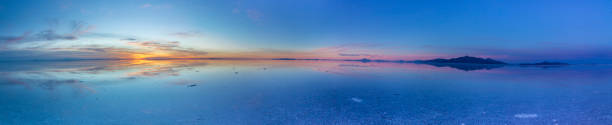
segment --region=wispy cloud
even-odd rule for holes
[[[127,41],[137,41],[139,39],[133,38],[124,38],[120,40]]]
[[[324,56],[329,56],[333,57],[335,56],[346,57],[369,58],[376,57],[376,54],[382,53],[375,49],[380,45],[368,43],[352,43],[350,44],[344,44],[335,46],[325,47],[313,50],[312,52],[319,55]]]
[[[61,28],[58,20],[48,20],[49,29],[33,33],[29,32],[25,32],[21,35],[15,36],[0,37],[0,50],[4,50],[0,56],[0,60],[14,59],[21,60],[34,60],[39,59],[43,60],[54,59],[77,59],[108,58],[190,58],[201,57],[209,53],[208,52],[180,46],[180,42],[176,41],[156,40],[142,40],[138,37],[113,34],[91,33],[95,27],[84,22],[80,21],[73,21],[68,28]],[[121,42],[125,42],[128,46],[105,45],[95,44],[95,42],[75,44],[71,46],[61,45],[51,46],[60,41],[74,41],[83,36],[92,37],[116,38]],[[193,37],[200,36],[199,32],[191,31],[193,32],[180,32],[171,34],[183,37]]]
[[[136,59],[145,58],[195,58],[202,57],[208,54],[208,52],[203,51],[190,48],[181,47],[180,42],[176,41],[131,41],[126,43],[132,47],[116,47],[101,45],[95,45],[73,46],[62,48],[52,48],[47,51],[69,51],[85,53],[91,54],[85,57],[86,58],[120,58],[124,59],[129,58],[138,58]],[[82,56],[78,58],[85,58]]]
[[[207,52],[190,48],[188,48],[180,47],[180,42],[176,41],[171,41],[167,42],[163,41],[137,41],[135,42],[128,42],[129,45],[131,45],[139,47],[143,49],[147,49],[152,51],[150,52],[156,53],[150,56],[155,57],[160,57],[179,58],[186,58],[201,57],[209,53]]]
[[[430,53],[404,53],[395,51],[391,51],[394,46],[384,46],[380,44],[372,43],[350,43],[344,44],[334,46],[322,47],[308,52],[315,57],[333,59],[357,59],[366,58],[373,59],[396,60],[405,60],[426,59],[430,59],[436,57],[440,57],[441,55],[434,54]]]
[[[54,29],[50,29],[42,31],[36,34],[37,38],[44,40],[50,41],[55,40],[74,40],[78,39],[78,36],[89,32],[94,29],[95,29],[95,26],[91,25],[89,25],[86,23],[82,21],[72,21],[71,24],[71,31],[67,33],[59,33]]]
[[[141,8],[145,8],[160,9],[168,9],[173,8],[173,6],[169,4],[156,4],[146,3],[139,6]]]
[[[372,56],[369,54],[354,54],[342,53],[337,54],[340,56]]]
[[[76,51],[72,48],[70,49],[66,49],[44,50],[0,50],[0,61],[16,61],[39,60],[51,60],[74,59],[85,59],[100,58],[98,59],[105,58],[112,58],[112,54],[108,53],[97,52],[89,51]]]
[[[0,40],[1,41],[3,42],[1,43],[0,44],[0,48],[2,48],[6,47],[6,45],[15,43],[15,42],[23,40],[30,36],[30,33],[32,32],[25,32],[20,36],[5,37],[1,37]]]
[[[91,25],[89,25],[86,23],[82,21],[72,21],[70,25],[70,30],[67,32],[61,33],[60,34],[56,28],[58,24],[58,22],[52,21],[49,23],[50,29],[40,31],[30,36],[31,32],[25,32],[20,36],[14,36],[0,37],[0,44],[2,44],[2,46],[7,46],[13,44],[32,42],[42,42],[40,41],[49,42],[53,42],[57,40],[77,40],[80,36],[89,32],[95,29],[95,26]]]
[[[36,34],[36,36],[42,40],[52,41],[55,40],[75,40],[78,38],[74,35],[70,34],[66,34],[64,35],[58,34],[53,30],[44,30],[46,31],[42,31]]]
[[[201,33],[197,31],[189,31],[187,32],[180,32],[170,33],[171,36],[175,36],[184,38],[199,37],[203,36],[202,33]]]

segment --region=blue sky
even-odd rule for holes
[[[75,1],[24,1],[0,1],[0,43],[5,56],[28,58],[35,58],[6,53],[37,52],[62,52],[57,56],[76,57],[103,57],[130,54],[137,54],[153,56],[186,55],[200,54],[208,57],[225,56],[353,58],[420,59],[461,56],[466,55],[489,57],[511,62],[536,61],[548,60],[574,62],[612,62],[612,15],[612,1],[594,0],[559,1],[545,0],[471,1],[325,1],[321,0],[293,1],[270,0],[262,1],[132,1],[114,0],[98,1],[83,0]],[[80,53],[75,55],[63,53]]]

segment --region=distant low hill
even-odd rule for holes
[[[464,57],[460,57],[448,59],[435,59],[429,60],[417,61],[415,62],[424,63],[452,63],[471,64],[507,64],[507,63],[495,60],[488,58],[482,58],[466,56],[462,56]]]
[[[533,63],[522,63],[518,65],[529,66],[544,66],[559,65],[569,65],[568,63],[556,62],[551,62],[543,61],[545,62]]]

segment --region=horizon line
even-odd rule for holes
[[[302,61],[343,61],[358,62],[367,63],[371,62],[384,63],[414,63],[418,64],[427,63],[429,62],[421,62],[426,60],[399,60],[377,59],[370,59],[366,58],[356,59],[336,59],[314,58],[253,58],[231,57],[217,57],[195,58],[179,58],[157,57],[152,57],[150,58],[93,58],[73,58],[51,59],[41,59],[19,60],[0,60],[0,62],[12,62],[35,61],[79,61],[110,60],[167,60],[282,60],[289,61],[293,60]],[[507,63],[502,65],[519,65],[525,63]],[[582,63],[585,64],[612,64],[612,63],[603,63]],[[478,64],[481,65],[501,65],[499,64]],[[457,64],[474,64],[472,63],[454,63]],[[440,59],[444,59],[442,58],[429,59],[429,60]],[[581,63],[575,63],[571,65],[580,64]],[[539,61],[542,62],[548,62],[546,61]],[[464,55],[459,57],[465,57]],[[484,59],[490,59],[489,57]],[[451,64],[453,63],[448,63]]]

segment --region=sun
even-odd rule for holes
[[[153,55],[143,54],[131,54],[131,58],[134,59],[143,59],[147,58],[154,57]]]

